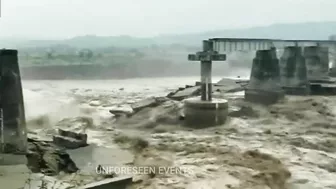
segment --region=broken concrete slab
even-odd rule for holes
[[[123,189],[132,183],[132,175],[123,175],[119,173],[112,178],[106,178],[107,175],[102,174],[98,174],[96,169],[100,166],[107,167],[118,167],[123,168],[133,163],[134,156],[129,150],[121,149],[118,145],[106,147],[92,144],[92,145],[82,148],[67,151],[75,162],[78,167],[80,168],[81,172],[85,173],[89,175],[95,175],[100,177],[104,177],[105,179],[97,181],[97,180],[90,182],[85,185],[77,188],[88,189],[94,189],[117,188]]]
[[[151,97],[134,103],[131,105],[131,109],[132,108],[134,112],[137,112],[144,108],[149,107],[155,107],[166,101],[167,99],[163,97]]]
[[[45,141],[39,141],[32,139],[28,139],[28,151],[26,155],[27,161],[27,167],[34,173],[42,173],[48,175],[58,175],[61,171],[67,173],[74,173],[79,170],[74,162],[69,155],[65,150],[58,147],[52,143]]]
[[[87,134],[83,133],[79,133],[71,131],[64,130],[62,129],[58,129],[59,136],[60,135],[66,137],[68,137],[83,141],[85,141],[86,144],[87,141],[87,136],[88,138]]]
[[[214,85],[219,86],[232,85],[236,85],[237,84],[235,80],[226,78],[223,78]]]
[[[61,135],[54,135],[53,138],[53,143],[57,145],[57,146],[64,147],[68,149],[74,149],[84,147],[88,145],[87,143],[81,140],[78,140],[73,138],[60,136]]]
[[[196,96],[200,94],[200,86],[196,86],[192,87],[183,89],[185,90],[180,90],[178,91],[174,94],[168,97],[174,100],[182,100],[186,98],[193,97],[191,96]]]
[[[229,86],[240,85],[244,85],[248,84],[249,80],[245,79],[247,80],[241,79],[234,79],[224,78],[222,79],[215,84],[213,85],[218,86]]]
[[[217,83],[212,85],[212,92],[230,93],[242,91],[246,88],[243,87],[248,84],[248,80],[240,80],[242,79],[237,80],[224,78],[222,80]],[[188,98],[200,95],[200,87],[196,81],[196,86],[189,86],[185,88],[181,89],[178,89],[178,90],[167,95],[167,97],[171,99],[180,101],[185,99]]]
[[[67,151],[71,157],[76,163],[76,165],[80,170],[91,173],[95,173],[97,165],[108,166],[116,166],[120,167],[133,162],[134,156],[132,153],[126,150],[122,149],[118,146],[117,145],[109,147],[99,146],[92,144],[91,145],[81,148],[71,150],[67,150]]]
[[[124,189],[132,183],[132,175],[116,175],[112,178],[106,178],[106,175],[96,173],[96,168],[98,164],[104,164],[104,166],[128,166],[124,164],[130,164],[133,160],[133,154],[126,150],[123,150],[116,146],[108,148],[95,145],[91,145],[86,147],[72,150],[68,150],[69,154],[76,163],[81,170],[73,174],[61,174],[56,177],[47,176],[42,174],[30,174],[29,183],[24,184],[26,179],[28,181],[27,175],[24,180],[20,178],[20,183],[14,188],[22,188],[24,185],[24,189],[37,188],[41,188],[41,185],[45,186],[45,188],[56,188],[61,189],[72,188],[76,188],[89,189],[87,188],[102,189],[109,188]],[[2,181],[1,176],[0,177],[0,181]],[[1,171],[1,165],[0,168]]]
[[[120,117],[124,115],[128,116],[132,114],[133,113],[126,110],[120,109],[112,109],[108,111],[116,117]]]
[[[113,188],[114,189],[126,189],[132,182],[132,176],[123,176],[112,178],[102,178],[97,175],[87,175],[79,173],[74,175],[75,174],[69,175],[64,175],[56,177],[47,176],[42,174],[30,174],[29,172],[24,175],[22,173],[23,168],[16,171],[3,178],[0,175],[0,180],[2,185],[6,186],[6,188],[20,189],[27,189],[48,188],[67,189],[71,188],[84,189],[92,188],[97,189]],[[10,167],[6,169],[13,169]]]
[[[89,128],[92,128],[94,125],[92,117],[83,116],[79,116],[81,117],[67,118],[63,119],[55,124],[55,127],[58,128],[65,130],[69,130],[70,127],[71,129],[71,131],[78,132],[82,132]]]
[[[64,147],[68,149],[74,149],[87,146],[87,134],[83,133],[78,133],[70,131],[59,129],[58,131],[58,135],[54,135],[53,138],[53,143],[57,145],[58,146]]]
[[[213,86],[212,88],[213,92],[229,93],[239,92],[240,91],[244,91],[245,88],[238,85],[233,85],[235,86]]]
[[[225,93],[232,93],[242,91],[244,90],[246,85],[248,84],[248,80],[236,79],[223,78],[212,87],[213,91]]]
[[[52,143],[53,139],[52,141],[52,137],[36,133],[36,132],[29,131],[27,134],[27,138],[30,140],[35,141],[41,141],[48,142]]]
[[[29,189],[48,188],[63,189],[74,188],[76,187],[73,183],[69,182],[65,182],[54,177],[48,176],[41,174],[31,174],[29,178],[27,180],[23,188],[22,185],[20,188],[25,189]]]
[[[80,189],[112,189],[110,188],[117,189],[126,189],[127,187],[128,186],[132,184],[132,176],[121,176],[119,177],[106,179],[88,184],[79,188]]]

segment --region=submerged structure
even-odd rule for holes
[[[212,81],[211,77],[212,61],[226,61],[226,54],[220,54],[213,49],[213,42],[208,40],[203,40],[203,51],[188,55],[188,60],[193,61],[201,61],[201,98],[196,98],[186,99],[184,104],[184,108],[185,122],[187,126],[194,127],[207,127],[219,125],[223,124],[226,120],[228,112],[228,101],[221,99],[212,99]]]
[[[0,72],[1,76],[0,83],[0,102],[1,128],[0,133],[1,141],[0,139],[1,148],[0,150],[1,154],[25,154],[27,150],[27,135],[25,115],[22,89],[21,80],[18,62],[18,51],[10,49],[4,49],[0,51]]]
[[[336,41],[332,40],[293,40],[271,39],[258,39],[236,38],[213,38],[206,41],[211,51],[224,57],[226,53],[237,51],[256,51],[256,55],[252,62],[252,66],[249,83],[245,88],[245,100],[258,103],[269,104],[275,103],[282,99],[285,94],[298,95],[329,94],[336,94],[336,80],[330,77],[329,68],[329,60],[330,48],[335,51]],[[209,59],[205,60],[211,63],[211,54],[200,52],[195,55],[189,55],[188,59],[201,61],[202,85],[207,86],[207,93],[212,93],[212,87],[211,80],[205,80],[203,76],[203,72],[211,76],[210,69],[203,65],[205,61],[198,57],[199,54],[207,55]],[[202,101],[211,101],[211,99],[204,98],[202,95]],[[277,54],[279,49],[283,50],[283,54]],[[186,109],[188,109],[189,101],[186,101]],[[204,94],[203,90],[204,86],[201,93]]]
[[[284,48],[284,51],[281,57],[279,62],[280,74],[281,85],[283,88],[287,93],[287,94],[291,94],[308,95],[310,92],[310,87],[307,75],[307,67],[305,61],[305,57],[304,57],[302,52],[302,48],[298,46],[288,46]]]
[[[276,49],[272,48],[268,50],[258,50],[254,59],[253,60],[252,68],[249,82],[246,88],[245,93],[245,100],[254,102],[258,102],[266,104],[271,104],[276,102],[284,97],[284,91],[281,86],[280,79],[279,60],[276,55]]]
[[[329,66],[329,49],[328,47],[314,46],[306,46],[308,47],[304,47],[303,53],[304,55],[305,61],[307,68],[307,76],[309,80],[316,80],[314,81],[324,80],[328,78]]]

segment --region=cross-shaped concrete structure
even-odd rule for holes
[[[220,54],[216,51],[213,50],[213,42],[209,40],[204,40],[203,43],[203,51],[199,52],[195,54],[189,54],[188,56],[188,60],[191,61],[201,61],[201,100],[204,101],[211,101],[212,99],[212,80],[211,76],[212,68],[212,61],[225,61],[226,59],[226,54]]]

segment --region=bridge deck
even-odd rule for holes
[[[214,48],[215,51],[222,52],[245,51],[265,50],[269,49],[273,47],[281,49],[287,46],[319,46],[332,48],[336,48],[336,41],[334,40],[294,40],[272,39],[267,39],[245,38],[210,38],[212,39],[208,39],[213,42]]]

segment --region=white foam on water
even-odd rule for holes
[[[24,96],[27,119],[42,115],[47,115],[55,120],[59,120],[63,117],[75,117],[80,114],[79,109],[82,107],[90,108],[96,111],[91,115],[99,119],[108,119],[109,115],[108,111],[110,107],[104,107],[100,104],[103,100],[99,98],[99,94],[107,95],[106,99],[110,99],[114,103],[121,103],[135,101],[150,96],[155,96],[166,95],[170,89],[174,90],[178,87],[184,87],[185,84],[194,85],[195,81],[199,81],[200,77],[175,77],[171,78],[143,78],[139,79],[92,81],[69,81],[65,80],[59,81],[23,81]],[[238,130],[248,135],[240,136],[233,133],[225,136],[219,144],[217,141],[215,145],[230,146],[239,146],[239,149],[245,150],[257,148],[282,158],[287,158],[286,163],[291,164],[293,157],[299,157],[287,149],[294,149],[284,146],[273,146],[271,142],[261,140],[259,135],[268,127],[259,122],[255,121],[247,122],[246,120],[238,118],[233,118],[230,123]],[[322,169],[315,168],[310,162],[308,167],[303,160],[308,159],[307,162],[320,161],[325,157],[321,155],[316,158],[314,154],[306,152],[301,160],[294,160],[303,164],[290,165],[290,170],[293,174],[294,180],[303,179],[308,179],[307,183],[303,187],[310,188],[327,188],[333,184],[335,173],[330,173]],[[197,182],[188,186],[188,188],[202,187],[205,188],[220,188],[226,184],[234,185],[238,183],[236,180],[225,175],[220,175],[221,179],[214,178],[210,180]],[[107,141],[103,141],[102,136],[107,133],[100,132],[89,131],[89,140],[93,143],[104,146]],[[202,136],[189,132],[179,132],[179,136],[186,140],[193,138],[200,139]],[[75,103],[73,98],[74,90],[76,90],[76,94],[82,95],[89,98],[84,104]],[[272,131],[277,132],[275,129],[278,124],[285,128],[286,124],[282,124],[281,120],[275,119],[276,123],[269,125]],[[232,96],[243,96],[245,92],[241,92],[233,93]],[[214,77],[213,83],[221,79]],[[283,130],[278,126],[279,133],[287,130]],[[134,135],[139,135],[139,131],[134,131]],[[236,76],[230,76],[231,79],[238,79]],[[290,128],[294,129],[299,125],[294,125]],[[242,75],[239,79],[243,79],[247,78]],[[106,136],[108,138],[112,140],[112,136]],[[94,102],[91,107],[88,103]],[[213,173],[212,176],[217,176]],[[300,184],[300,187],[304,185]]]

